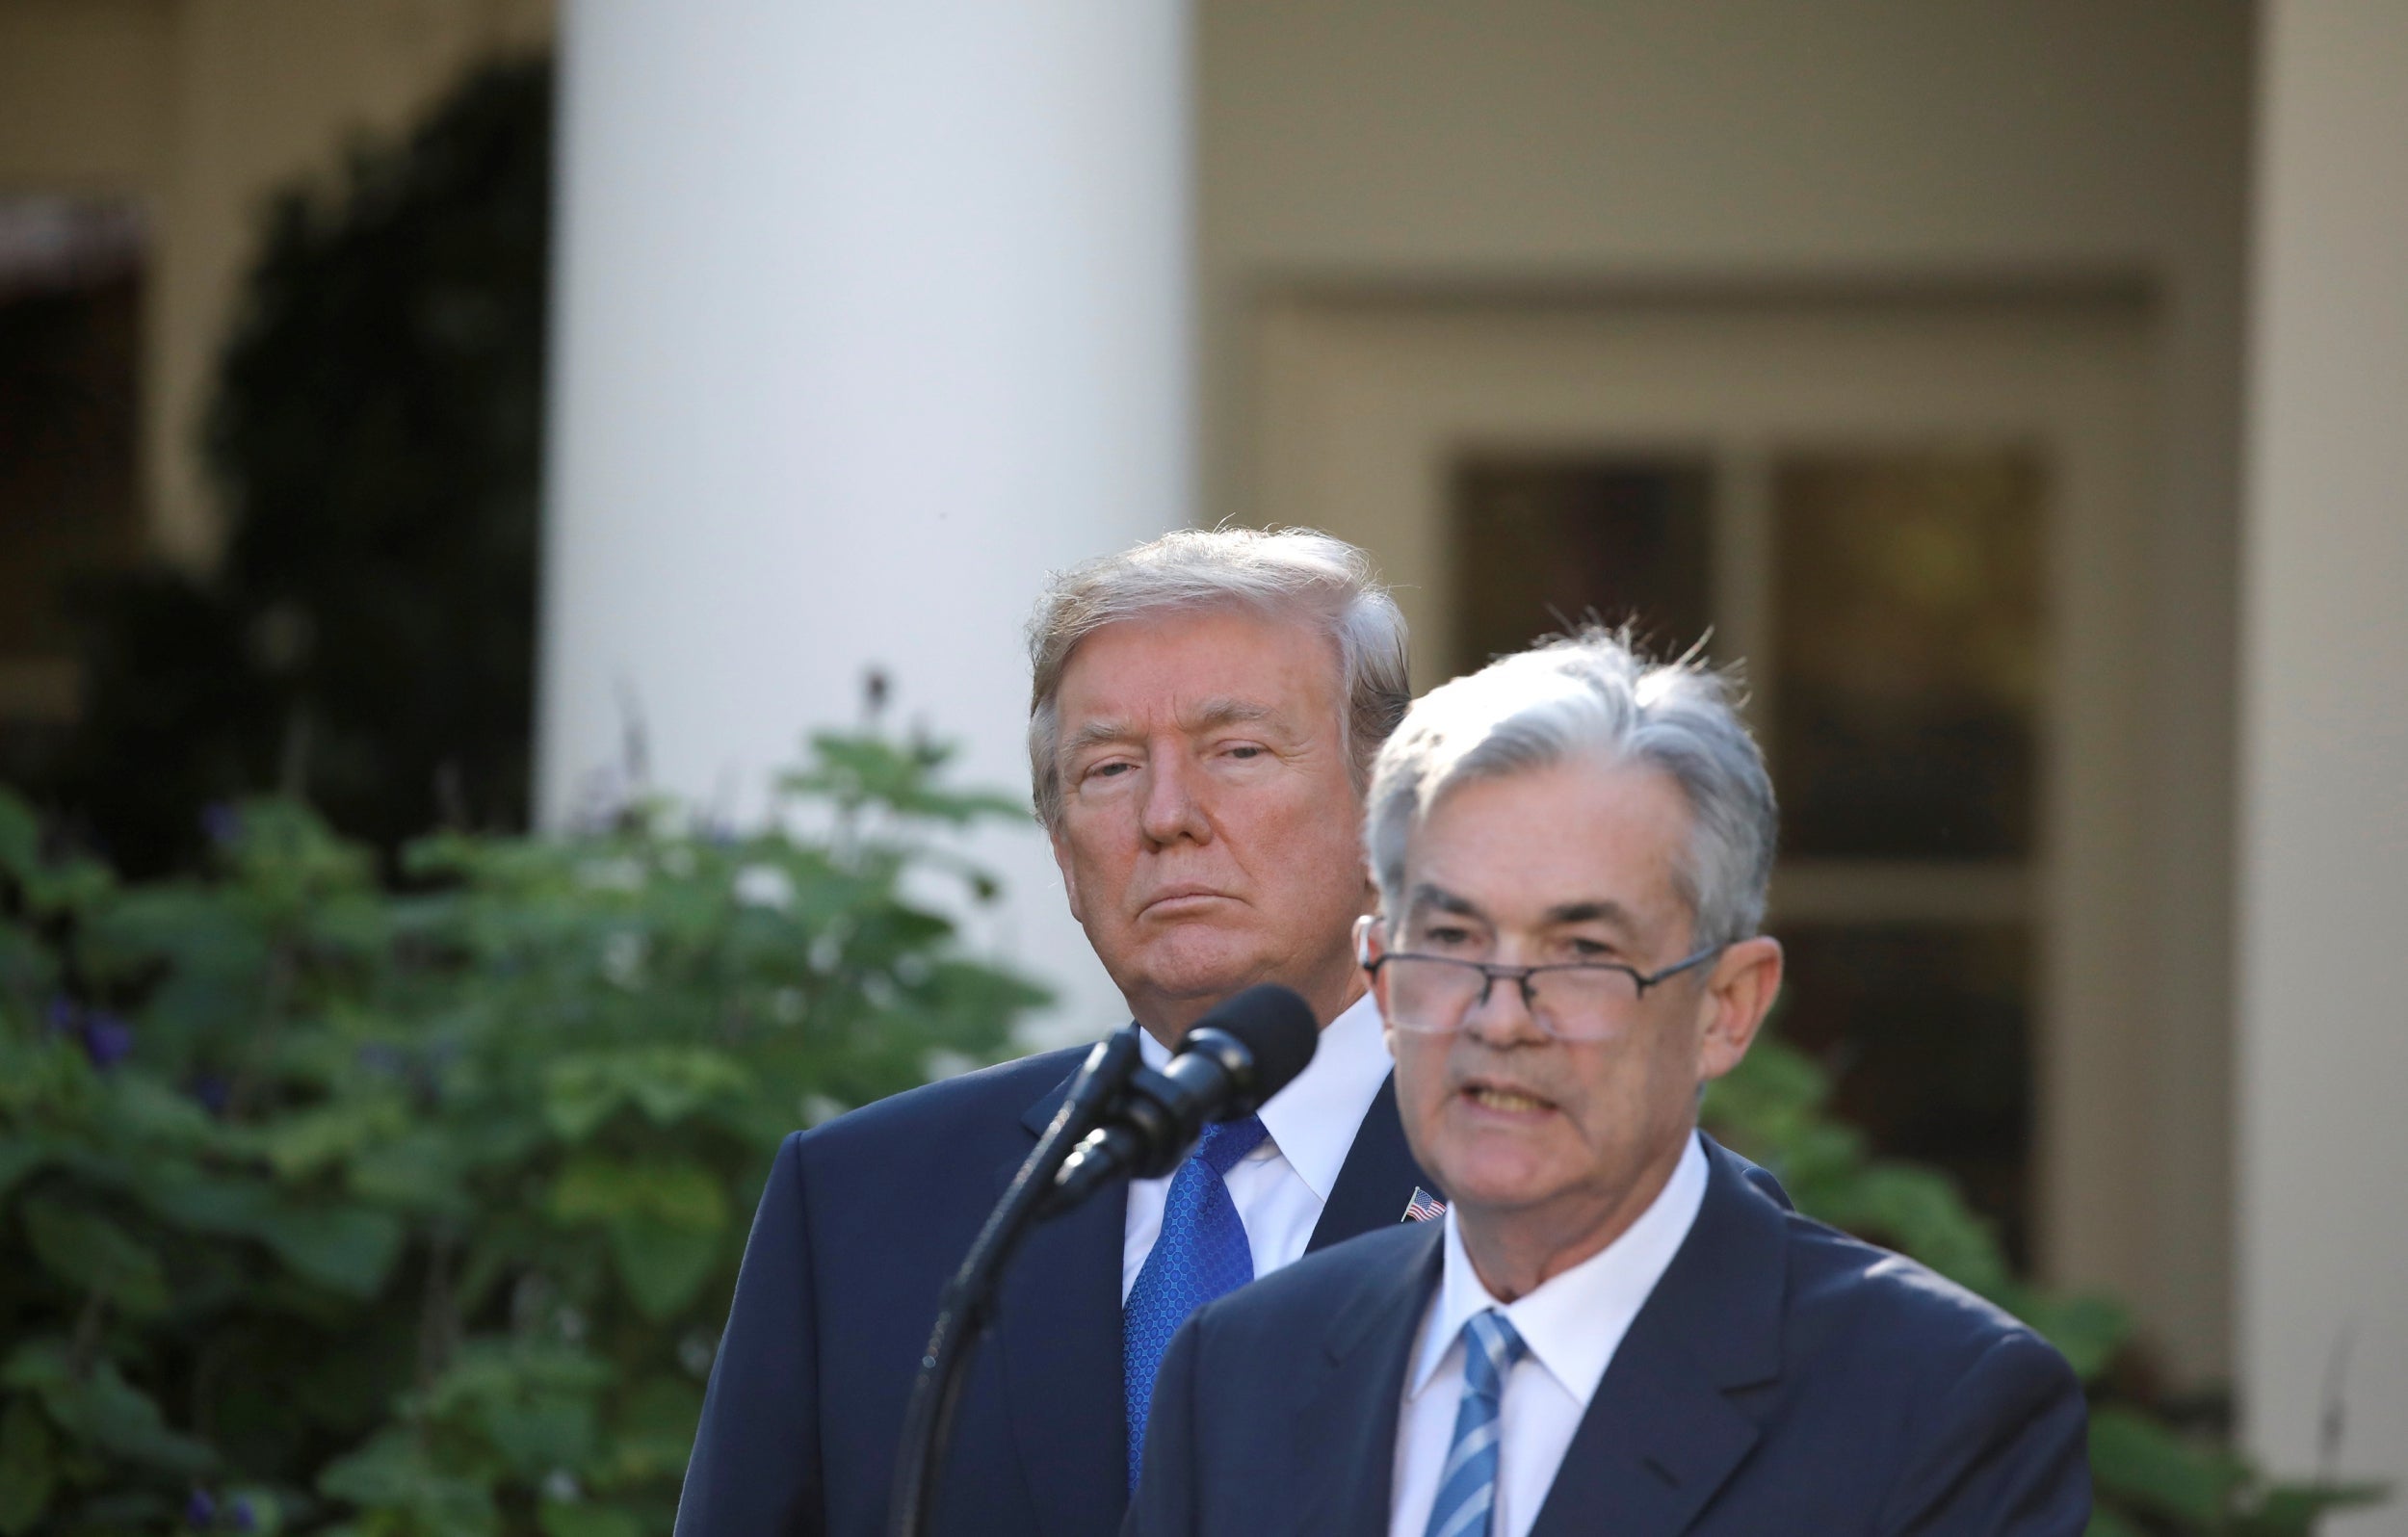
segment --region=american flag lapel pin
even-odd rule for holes
[[[1432,1220],[1442,1216],[1446,1210],[1445,1202],[1417,1185],[1400,1220],[1417,1222]]]

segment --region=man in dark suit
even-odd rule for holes
[[[2089,1515],[2083,1398],[2060,1356],[2011,1317],[1916,1264],[1793,1214],[1695,1129],[1699,1088],[1741,1061],[1779,986],[1781,948],[1758,932],[1776,825],[1762,760],[1711,673],[1643,665],[1616,638],[1594,633],[1497,663],[1421,700],[1379,756],[1368,834],[1383,906],[1360,937],[1396,1058],[1399,1101],[1410,1145],[1453,1198],[1445,1221],[1362,1237],[1203,1308],[1181,1329],[1161,1368],[1140,1486],[1126,1529],[1141,1537],[1513,1537],[1964,1533],[2078,1537]]]
[[[937,1530],[987,1537],[1104,1537],[1121,1522],[1156,1365],[1175,1326],[1200,1302],[1337,1240],[1400,1220],[1435,1190],[1402,1140],[1380,1023],[1351,951],[1350,925],[1373,902],[1359,833],[1368,765],[1408,702],[1402,620],[1356,550],[1318,534],[1185,531],[1059,577],[1033,621],[1032,765],[1038,814],[1050,833],[1073,910],[1139,1022],[1155,1065],[1201,1013],[1249,984],[1277,980],[1306,997],[1323,1027],[1314,1062],[1253,1119],[1217,1128],[1171,1178],[1119,1185],[1031,1235],[1004,1279],[998,1321],[965,1387],[935,1512]],[[896,1442],[943,1285],[1063,1096],[1085,1049],[1046,1054],[904,1093],[787,1139],[764,1192],[714,1370],[678,1515],[679,1537],[864,1537],[883,1530]]]

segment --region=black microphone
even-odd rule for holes
[[[1302,1072],[1318,1046],[1319,1025],[1310,1006],[1296,991],[1265,982],[1235,995],[1205,1014],[1182,1040],[1170,1062],[1160,1073],[1140,1067],[1103,1117],[1057,1172],[1047,1211],[1056,1213],[1077,1204],[1113,1177],[1151,1178],[1170,1173],[1189,1154],[1207,1121],[1235,1119],[1251,1113]]]

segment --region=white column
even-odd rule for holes
[[[1025,793],[1027,675],[1020,631],[1045,572],[1185,522],[1189,494],[1187,31],[1182,0],[571,0],[563,16],[561,208],[544,582],[538,795],[547,821],[569,815],[591,772],[618,761],[624,697],[641,713],[655,785],[756,812],[771,768],[794,762],[806,729],[858,720],[864,669],[879,666],[895,681],[897,716],[963,742],[962,778]],[[992,940],[1067,993],[1060,1029],[1091,1032],[1116,1021],[1120,1004],[1066,914],[1044,841],[1032,829],[990,838],[982,850],[1015,895]]]
[[[2394,0],[2270,0],[2263,16],[2248,501],[2244,531],[2238,1199],[2240,1390],[2249,1444],[2284,1471],[2314,1471],[2330,1394],[2343,1408],[2340,1472],[2395,1481],[2390,1508],[2329,1525],[2331,1533],[2408,1532],[2408,976],[2400,957],[2408,948],[2408,8]]]

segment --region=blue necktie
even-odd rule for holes
[[[1449,1457],[1442,1472],[1425,1537],[1488,1537],[1491,1527],[1499,1468],[1499,1437],[1502,1394],[1505,1375],[1528,1349],[1526,1344],[1504,1315],[1492,1309],[1475,1315],[1464,1324],[1464,1385]]]
[[[1169,1185],[1160,1233],[1130,1292],[1124,1311],[1124,1369],[1131,1488],[1137,1483],[1152,1391],[1162,1358],[1176,1328],[1197,1308],[1254,1279],[1248,1239],[1223,1180],[1226,1171],[1265,1140],[1268,1131],[1257,1116],[1242,1120],[1207,1125],[1191,1156],[1178,1167]]]

